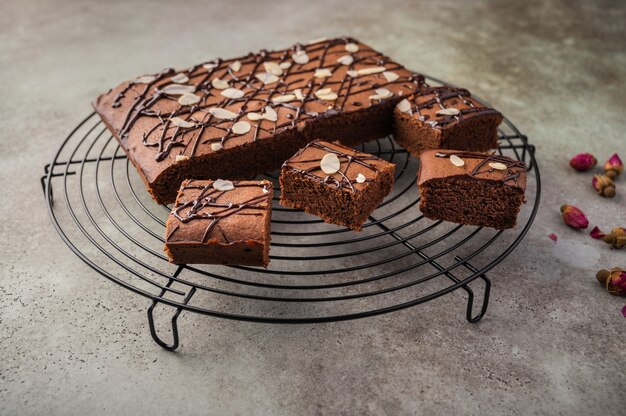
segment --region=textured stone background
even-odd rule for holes
[[[0,209],[0,414],[269,414],[544,414],[623,415],[626,384],[625,320],[619,312],[626,300],[607,295],[593,278],[597,268],[626,265],[626,255],[561,225],[557,207],[570,202],[588,212],[593,223],[605,228],[626,224],[624,177],[619,181],[618,197],[608,201],[595,196],[587,175],[576,175],[567,166],[568,157],[580,151],[592,151],[603,161],[615,150],[625,156],[624,115],[626,100],[626,3],[618,1],[502,1],[256,2],[54,1],[1,0],[0,5],[0,188],[4,191]],[[100,277],[68,251],[51,226],[37,180],[67,131],[90,111],[89,103],[96,95],[123,80],[168,66],[182,67],[216,56],[226,57],[265,47],[278,47],[313,38],[344,34],[354,35],[413,69],[465,86],[493,103],[513,120],[536,144],[544,184],[542,205],[535,225],[516,252],[490,274],[494,279],[493,297],[487,317],[478,325],[468,325],[462,318],[462,296],[456,295],[398,313],[360,321],[314,326],[273,326],[231,322],[184,314],[181,324],[182,345],[179,353],[168,353],[151,342],[145,319],[146,301]],[[556,245],[546,237],[553,231],[560,237]]]

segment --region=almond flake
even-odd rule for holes
[[[303,94],[301,89],[296,89],[293,91],[296,98],[297,99],[303,101],[305,98]]]
[[[323,78],[330,77],[332,76],[332,72],[327,68],[319,68],[315,70],[314,77],[317,78]]]
[[[387,69],[384,67],[368,67],[366,68],[362,68],[357,71],[359,75],[367,75],[379,73],[383,72]]]
[[[350,65],[354,62],[354,58],[350,55],[344,55],[337,59],[337,62],[343,65],[347,65],[346,66]]]
[[[309,61],[309,57],[305,51],[303,50],[297,50],[292,56],[293,61],[298,64],[303,65],[308,63]]]
[[[247,118],[253,121],[255,121],[263,119],[263,115],[259,113],[253,112],[249,112],[251,113],[247,113]]]
[[[288,61],[284,61],[279,64],[280,68],[285,69],[287,69],[291,67],[292,65],[292,63]]]
[[[297,98],[296,97],[294,94],[285,94],[285,95],[274,97],[272,98],[272,102],[275,103],[282,103],[291,101]]]
[[[268,194],[269,192],[269,190],[265,185],[262,189],[262,190],[264,194]]]
[[[355,53],[359,51],[359,47],[357,44],[353,43],[347,43],[345,46],[345,50],[351,53]]]
[[[216,63],[207,63],[202,65],[204,69],[211,70],[212,70],[218,66]]]
[[[463,159],[456,155],[450,155],[449,160],[450,158],[450,161],[454,166],[461,167],[465,165],[465,163]]]
[[[333,92],[330,88],[324,88],[319,90],[318,89],[315,93],[315,94],[318,98],[323,100],[330,101],[336,100],[338,98],[337,94]]]
[[[278,63],[274,62],[264,62],[263,64],[266,71],[266,72],[279,76],[283,73],[282,69]]]
[[[507,166],[505,164],[498,162],[492,162],[488,165],[492,168],[498,170],[507,170]]]
[[[237,99],[242,97],[245,95],[243,91],[239,89],[235,88],[227,88],[221,91],[221,95],[227,98],[233,99]]]
[[[264,85],[275,83],[279,80],[279,77],[273,74],[269,73],[265,72],[267,73],[259,73],[255,74],[255,77],[261,81]]]
[[[222,90],[228,88],[230,86],[228,82],[223,80],[219,78],[214,78],[211,82],[211,83],[214,88]]]
[[[209,113],[215,117],[219,119],[234,119],[239,115],[235,113],[225,109],[217,107],[213,107],[208,110]]]
[[[403,99],[398,103],[396,107],[399,111],[404,112],[408,112],[411,110],[411,106],[410,102],[406,99]]]
[[[386,79],[389,82],[393,82],[399,79],[399,75],[394,72],[389,71],[385,71],[384,70],[383,75]]]
[[[216,142],[211,144],[211,148],[213,151],[217,151],[223,149],[223,146],[221,142]]]
[[[437,111],[436,115],[447,115],[454,116],[459,114],[460,112],[458,109],[454,108],[445,108]]]
[[[171,78],[171,82],[177,83],[179,84],[183,84],[189,81],[189,77],[186,74],[180,73]]]
[[[379,88],[375,90],[375,94],[370,96],[369,99],[373,99],[380,100],[389,98],[393,96],[393,93],[389,90],[385,88]]]
[[[148,84],[153,82],[157,79],[155,76],[149,75],[145,75],[147,76],[142,76],[136,79],[135,79],[134,83],[137,84]]]
[[[359,173],[356,178],[356,182],[359,183],[364,183],[366,181],[366,177],[361,173]]]
[[[235,188],[234,183],[228,180],[216,179],[213,184],[213,188],[219,191],[229,191],[234,189]]]
[[[195,123],[184,120],[179,117],[174,117],[169,121],[174,125],[183,128],[188,128],[195,127]]]
[[[247,133],[251,128],[251,124],[246,121],[239,121],[235,123],[234,123],[231,129],[231,130],[234,134],[241,135]]]
[[[277,113],[272,107],[266,106],[264,109],[264,111],[263,118],[269,121],[277,122],[278,117]]]
[[[358,77],[359,73],[355,70],[349,70],[345,72],[347,73],[346,74],[354,78]]]
[[[181,95],[189,93],[193,93],[195,90],[195,86],[191,85],[170,84],[159,90],[163,93],[173,95]]]
[[[230,69],[234,72],[237,72],[241,69],[242,65],[240,61],[234,61],[229,65]]]
[[[179,162],[187,160],[189,160],[189,156],[178,154],[175,158],[175,162]]]
[[[320,166],[321,170],[328,175],[336,173],[340,168],[340,161],[337,155],[333,153],[328,153],[321,159]]]
[[[313,44],[323,42],[327,40],[329,38],[325,37],[322,37],[308,41],[308,44]]]
[[[201,99],[200,97],[194,94],[190,93],[185,93],[179,97],[178,101],[180,105],[190,105],[197,104]]]

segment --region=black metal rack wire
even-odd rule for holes
[[[541,188],[539,171],[534,156],[535,148],[506,117],[500,129],[500,153],[525,162],[528,167],[527,201],[516,228],[505,232],[427,220],[418,209],[419,195],[415,181],[418,162],[388,137],[362,145],[361,150],[378,155],[397,164],[396,182],[393,191],[370,217],[361,233],[326,224],[315,217],[278,205],[278,186],[274,198],[272,225],[271,263],[268,268],[184,265],[171,265],[163,252],[164,226],[170,208],[154,204],[141,181],[116,141],[93,112],[71,131],[46,169],[41,183],[52,222],[62,239],[78,257],[103,276],[132,291],[152,300],[147,313],[150,332],[157,345],[173,351],[179,346],[178,318],[183,310],[226,319],[268,323],[316,323],[356,319],[392,312],[426,302],[460,289],[467,294],[466,320],[475,324],[485,315],[489,301],[491,282],[486,273],[505,259],[521,241],[531,226],[538,208]],[[167,343],[157,334],[153,310],[160,304],[173,308],[171,323],[171,342]],[[482,282],[482,296],[476,296],[470,284],[476,280]],[[277,183],[277,172],[263,175]],[[442,82],[428,77],[432,85]]]

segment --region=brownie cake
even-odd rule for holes
[[[451,149],[473,151],[486,151],[498,147],[497,127],[502,122],[502,116],[499,112],[476,101],[467,90],[448,86],[425,88],[420,92],[400,101],[395,109],[394,135],[397,142],[417,157],[422,150],[433,149]]]
[[[185,180],[181,186],[175,203],[166,224],[165,251],[172,263],[180,264],[195,263],[236,265],[257,265],[267,267],[269,260],[271,207],[273,188],[270,181],[232,181],[219,180],[213,181]]]
[[[391,190],[394,182],[395,165],[372,155],[360,152],[337,143],[314,141],[299,151],[283,164],[280,177],[281,195],[281,204],[288,207],[297,208],[318,216],[328,223],[345,226],[359,232],[363,224]]]
[[[265,50],[229,60],[216,59],[179,72],[169,68],[158,74],[142,76],[122,84],[95,99],[94,108],[117,139],[144,181],[153,198],[160,203],[172,202],[183,179],[246,179],[267,170],[278,168],[286,159],[315,138],[326,137],[351,145],[387,135],[392,131],[393,108],[400,99],[425,87],[423,77],[412,73],[397,63],[366,45],[350,38],[338,38],[307,44],[298,44],[286,49],[274,51]]]
[[[420,209],[424,216],[430,219],[448,221],[461,224],[491,227],[500,230],[514,227],[521,205],[524,201],[527,172],[523,162],[494,154],[443,150],[429,150],[421,152],[418,179],[420,195]]]

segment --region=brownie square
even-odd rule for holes
[[[523,162],[514,160],[504,156],[486,153],[443,150],[429,150],[421,153],[418,180],[420,195],[420,209],[424,216],[430,219],[447,221],[462,224],[490,227],[500,230],[514,227],[521,205],[524,201],[527,175],[526,168]]]
[[[394,135],[397,142],[418,158],[420,151],[431,149],[448,149],[472,151],[487,151],[498,147],[498,139],[497,128],[503,118],[499,112],[482,104],[473,98],[468,90],[447,86],[440,87],[430,87],[410,96],[399,102],[394,111]]]
[[[270,181],[263,181],[185,180],[182,184],[166,225],[165,251],[172,263],[181,264],[194,263],[236,265],[268,266],[269,260],[271,205],[273,193],[273,187]]]
[[[121,84],[96,99],[93,106],[136,168],[151,195],[159,203],[172,203],[183,179],[245,179],[279,168],[284,161],[309,142],[321,137],[330,137],[350,146],[389,135],[392,131],[393,109],[398,101],[424,87],[424,77],[413,73],[380,52],[352,38],[343,37],[300,44],[274,51],[264,50],[230,59],[216,59],[182,70],[167,69],[159,73],[141,76]]]
[[[281,195],[281,205],[301,209],[308,213],[318,216],[328,223],[345,226],[355,231],[360,231],[363,224],[391,190],[394,183],[395,165],[372,155],[360,152],[335,142],[314,141],[299,151],[283,164],[280,177]]]

